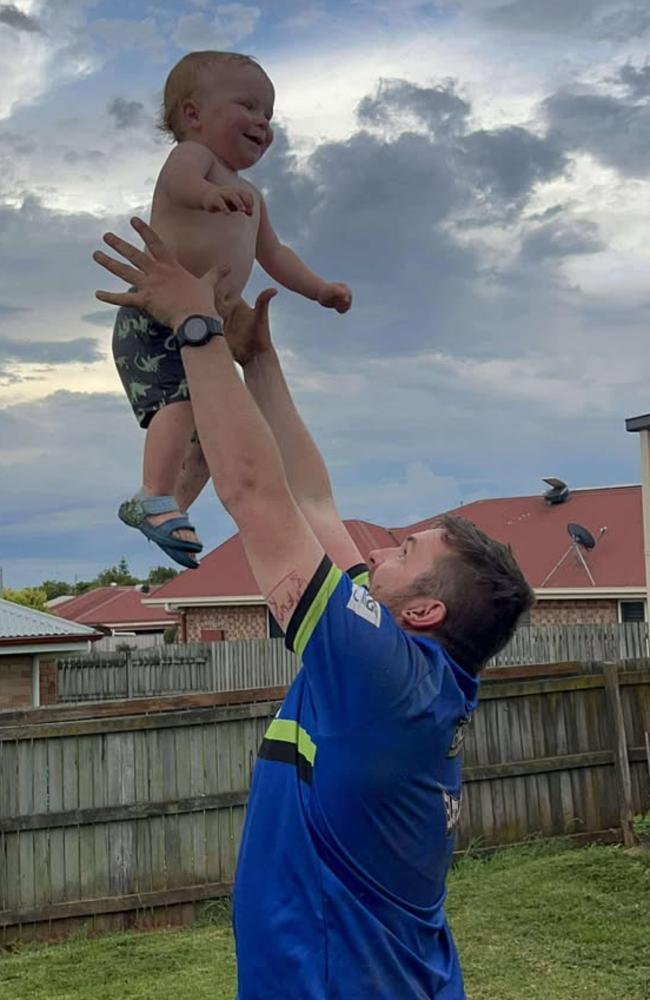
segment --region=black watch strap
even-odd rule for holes
[[[223,335],[223,327],[221,321],[212,316],[200,315],[189,315],[178,327],[175,334],[177,344],[179,349],[185,346],[202,346],[216,336]]]

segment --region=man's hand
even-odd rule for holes
[[[101,291],[95,293],[98,300],[119,306],[130,306],[146,310],[162,323],[175,329],[188,315],[195,314],[213,316],[215,312],[215,300],[220,296],[224,298],[222,282],[231,270],[228,266],[215,267],[200,278],[195,277],[183,267],[154,231],[139,218],[132,218],[131,225],[145,242],[149,255],[111,233],[104,234],[104,242],[134,266],[129,266],[99,251],[93,253],[93,259],[103,267],[136,288],[133,292],[116,293]]]
[[[227,214],[240,211],[250,216],[254,209],[254,198],[252,192],[243,186],[220,186],[211,184],[203,199],[203,210],[213,213],[220,212]]]
[[[261,292],[257,298],[253,309],[240,297],[232,306],[219,288],[215,294],[217,307],[224,320],[224,333],[233,358],[243,367],[255,358],[272,347],[269,322],[269,305],[271,300],[277,293],[276,289],[270,288]]]
[[[323,306],[327,308],[333,308],[340,313],[344,313],[348,311],[352,302],[352,293],[349,287],[343,283],[324,283],[320,288],[317,294],[317,301]]]

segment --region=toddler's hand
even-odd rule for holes
[[[352,302],[352,293],[349,287],[343,283],[325,283],[321,287],[317,295],[317,301],[323,306],[327,308],[334,308],[338,312],[342,314],[348,311]]]
[[[254,209],[254,201],[253,194],[247,189],[243,187],[211,185],[210,189],[203,199],[203,209],[211,213],[220,212],[227,214],[240,211],[250,216]]]

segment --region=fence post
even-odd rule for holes
[[[129,699],[133,698],[133,684],[131,658],[131,650],[127,647],[125,651],[127,691],[127,698]]]
[[[624,719],[618,677],[618,670],[617,663],[604,663],[605,690],[607,701],[615,735],[615,765],[620,811],[621,826],[625,846],[631,846],[635,843],[632,828],[633,809],[632,804],[632,787]]]

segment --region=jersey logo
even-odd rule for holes
[[[445,811],[445,831],[448,836],[453,832],[459,821],[462,801],[462,790],[457,798],[444,789],[443,794],[443,800]]]
[[[456,727],[447,756],[449,758],[456,757],[460,751],[464,742],[466,728],[470,721],[469,717],[465,717],[460,719]]]
[[[353,583],[351,595],[347,604],[347,608],[376,627],[380,627],[381,615],[381,606],[370,595],[366,588]]]

